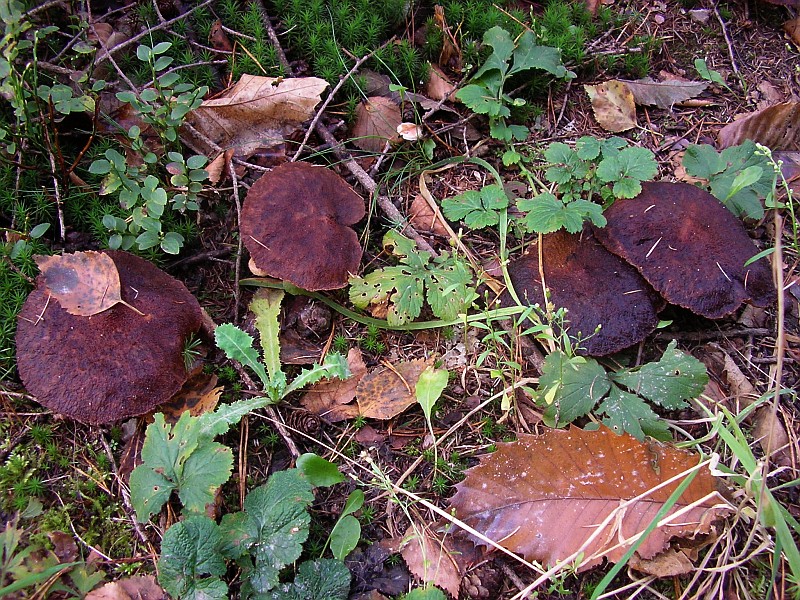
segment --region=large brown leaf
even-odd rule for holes
[[[311,118],[324,90],[328,85],[325,80],[312,77],[278,79],[244,74],[236,84],[216,98],[204,102],[187,116],[187,122],[203,136],[198,136],[189,128],[182,132],[182,137],[190,141],[193,149],[208,156],[215,156],[219,153],[207,144],[208,139],[224,150],[234,148],[235,157],[247,157],[259,148],[267,148],[279,144],[289,135],[298,129],[303,122]]]
[[[660,108],[669,109],[675,104],[696,97],[706,89],[709,84],[705,82],[674,80],[662,81],[656,81],[650,78],[645,78],[634,81],[623,80],[623,83],[631,90],[636,104],[643,105],[654,105]]]
[[[729,124],[722,128],[718,135],[718,147],[725,148],[740,144],[748,139],[766,146],[775,151],[786,150],[791,151],[800,149],[800,101],[780,103],[752,113]]]
[[[518,441],[499,445],[499,449],[469,471],[451,501],[458,518],[486,536],[528,559],[552,565],[580,551],[584,553],[581,570],[597,565],[605,558],[617,562],[632,544],[631,537],[645,530],[683,478],[653,490],[656,486],[700,463],[699,456],[655,442],[640,442],[628,434],[618,435],[604,427],[596,431],[586,431],[573,427],[568,430],[549,430],[540,436],[520,434]],[[679,516],[655,528],[638,548],[638,554],[646,560],[660,552],[672,537],[687,537],[709,531],[712,521],[726,511],[708,468],[704,466],[664,519],[681,511]]]
[[[299,401],[303,407],[327,421],[332,423],[356,417],[359,413],[359,407],[351,401],[355,400],[357,386],[367,371],[361,352],[358,348],[353,348],[348,351],[347,362],[352,376],[344,380],[337,379],[323,380],[312,385]]]

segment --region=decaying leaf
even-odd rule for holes
[[[642,559],[638,554],[634,554],[629,562],[630,567],[640,572],[658,577],[675,577],[693,572],[695,568],[693,563],[683,550],[676,548],[670,548],[649,559]]]
[[[613,562],[619,561],[640,533],[645,530],[683,479],[680,475],[699,465],[700,456],[655,442],[641,442],[626,434],[617,435],[606,427],[591,432],[572,427],[568,430],[548,430],[540,436],[520,434],[516,442],[499,444],[496,452],[483,458],[479,465],[469,470],[452,501],[457,517],[489,538],[530,560],[536,560],[548,566],[564,560],[574,560],[578,552],[584,553],[578,570],[590,569],[606,558]],[[657,527],[644,539],[637,551],[641,558],[651,558],[664,549],[671,538],[690,537],[709,531],[712,522],[729,511],[723,498],[716,490],[716,481],[707,467],[703,467]],[[654,490],[673,476],[677,479]]]
[[[351,133],[354,145],[363,150],[377,153],[382,152],[387,142],[398,139],[397,129],[402,121],[400,108],[393,100],[380,96],[373,96],[366,99],[356,107],[356,120]]]
[[[168,402],[159,407],[159,411],[165,414],[166,421],[175,424],[182,413],[187,410],[194,416],[213,411],[216,407],[224,388],[217,385],[218,379],[216,375],[200,372],[188,380],[178,393],[173,396]]]
[[[795,17],[795,18],[785,22],[783,26],[784,31],[790,36],[794,43],[800,46],[800,17]]]
[[[583,85],[590,98],[594,114],[599,124],[605,129],[612,132],[622,132],[637,126],[635,103],[633,94],[626,84],[617,80],[611,80],[597,85]]]
[[[608,222],[606,227],[594,229],[596,238],[611,251],[635,266],[646,280],[669,302],[684,307],[708,318],[721,318],[736,310],[745,300],[759,306],[769,306],[776,300],[771,268],[767,259],[762,258],[745,267],[746,262],[758,253],[742,224],[723,204],[706,191],[685,183],[651,182],[644,183],[642,193],[635,198],[618,200],[604,212]]]
[[[410,222],[417,231],[428,232],[445,237],[448,235],[447,229],[428,202],[422,194],[417,194],[412,202],[408,212]]]
[[[156,582],[155,577],[151,575],[145,576],[135,576],[108,583],[90,592],[86,595],[85,600],[165,600],[169,597]]]
[[[634,81],[626,80],[622,81],[633,94],[634,102],[639,105],[652,105],[669,110],[674,104],[696,97],[708,87],[709,83],[705,82],[673,80],[663,81],[656,81],[650,78],[645,78]]]
[[[366,374],[357,385],[356,396],[360,413],[364,417],[384,420],[389,419],[401,413],[409,407],[417,402],[415,393],[416,383],[420,375],[425,368],[433,364],[433,360],[422,360],[418,359],[389,366],[378,367]]]
[[[70,254],[34,257],[39,267],[44,284],[50,293],[69,314],[79,316],[91,316],[102,312],[122,302],[119,273],[111,257],[99,252],[87,251]]]
[[[241,235],[256,268],[264,274],[288,281],[301,288],[312,291],[336,289],[346,286],[351,274],[357,272],[362,254],[362,249],[355,231],[349,227],[361,220],[365,213],[364,200],[340,177],[332,170],[302,162],[284,164],[263,175],[249,190],[242,211]]]
[[[189,127],[182,130],[182,139],[186,139],[194,150],[211,158],[219,153],[202,138],[209,140],[224,150],[234,148],[236,158],[246,158],[260,148],[267,148],[279,144],[304,122],[312,117],[316,106],[320,102],[322,93],[328,85],[325,80],[313,77],[291,78],[270,78],[244,74],[236,84],[214,99],[206,100],[187,116],[186,122],[203,135],[198,137]]]
[[[442,537],[427,529],[427,525],[418,524],[410,529],[401,545],[401,553],[411,573],[421,581],[427,583],[431,583],[445,590],[454,598],[458,598],[461,580],[464,573],[465,561],[463,555],[452,548],[452,536]]]
[[[347,361],[352,376],[345,380],[333,379],[316,382],[302,397],[300,402],[303,407],[327,421],[332,423],[356,417],[359,413],[358,405],[350,403],[356,398],[356,388],[367,371],[361,352],[358,348],[353,348],[348,351]]]
[[[454,92],[456,88],[446,75],[442,72],[440,68],[435,65],[431,65],[429,79],[426,88],[427,96],[431,99],[438,102],[448,97]]]
[[[740,144],[748,139],[768,147],[774,151],[785,150],[789,151],[800,150],[800,102],[793,101],[777,104],[765,109],[754,112],[723,127],[718,134],[718,147],[725,148]]]
[[[139,307],[146,316],[141,316],[119,304],[90,317],[72,315],[52,300],[40,275],[37,287],[29,296],[20,314],[17,332],[17,360],[20,376],[30,392],[46,407],[82,422],[94,424],[107,423],[146,413],[173,396],[188,378],[183,353],[186,340],[200,329],[203,314],[197,301],[182,283],[163,272],[150,262],[126,252],[106,251],[113,261],[119,274],[122,299]]]
[[[608,251],[587,231],[582,234],[572,234],[562,231],[543,235],[542,252],[544,276],[551,295],[550,299],[556,306],[567,308],[568,332],[574,338],[581,337],[580,352],[597,356],[613,353],[641,341],[654,330],[658,322],[657,312],[663,307],[660,298],[632,266]],[[532,246],[530,250],[509,265],[508,270],[518,296],[524,304],[545,306],[545,301],[539,267],[538,248]],[[511,297],[504,293],[503,304],[512,305]]]

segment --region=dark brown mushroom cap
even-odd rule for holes
[[[308,291],[338,289],[347,285],[350,274],[356,273],[361,260],[362,250],[355,232],[351,227],[365,216],[365,201],[340,177],[331,170],[306,163],[297,162],[283,164],[262,176],[249,190],[242,211],[241,233],[256,268],[273,277],[284,280]]]
[[[551,302],[556,306],[568,309],[568,333],[574,338],[580,333],[584,338],[594,332],[598,324],[602,326],[598,333],[581,343],[581,354],[600,356],[612,353],[637,343],[653,331],[658,323],[657,313],[662,304],[658,296],[636,270],[598,243],[587,229],[581,234],[571,234],[562,230],[555,233],[544,235],[542,249],[545,281],[550,291]],[[540,277],[537,246],[533,246],[523,256],[509,264],[509,273],[520,302],[545,306]],[[502,299],[504,306],[512,303],[507,292]]]
[[[29,296],[19,316],[16,343],[19,374],[26,387],[47,408],[84,423],[101,424],[146,413],[173,396],[188,378],[183,357],[184,342],[189,335],[198,331],[202,320],[201,307],[183,284],[145,260],[127,252],[108,251],[119,272],[123,299],[146,315],[142,316],[121,303],[90,317],[71,315],[50,297],[40,276],[36,288]]]
[[[604,213],[608,222],[605,228],[595,230],[595,235],[608,249],[634,265],[648,282],[669,302],[683,307],[708,318],[720,318],[733,312],[746,300],[762,308],[775,302],[776,295],[769,261],[765,257],[745,267],[744,263],[758,253],[741,222],[714,196],[692,185],[683,183],[654,182],[643,184],[643,191],[635,198],[618,200]]]

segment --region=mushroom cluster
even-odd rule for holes
[[[555,233],[543,236],[542,247],[544,277],[553,304],[568,309],[569,331],[573,337],[579,334],[583,354],[598,356],[606,355],[640,342],[655,329],[658,322],[657,314],[667,302],[686,308],[702,316],[715,319],[731,314],[745,302],[765,308],[776,300],[770,264],[764,257],[747,264],[758,252],[740,221],[712,195],[692,185],[681,183],[656,182],[643,184],[643,190],[636,198],[618,200],[604,213],[608,224],[603,228],[586,228],[581,234]],[[521,302],[545,304],[538,259],[538,248],[534,247],[509,265],[509,274]],[[511,298],[506,294],[502,300],[507,305]]]

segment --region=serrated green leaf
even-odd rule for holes
[[[632,392],[670,410],[675,410],[687,406],[686,400],[695,398],[701,394],[708,382],[708,376],[704,365],[697,359],[676,349],[676,342],[672,340],[659,361],[648,363],[634,370],[624,370],[610,375],[614,382],[625,387]]]
[[[183,466],[181,476],[178,482],[178,491],[179,497],[186,513],[204,514],[208,505],[214,504],[216,494],[221,486],[229,479],[232,471],[233,459],[231,449],[219,443],[205,440],[188,457]]]
[[[647,435],[661,439],[669,436],[669,430],[666,424],[642,399],[635,395],[623,390],[616,385],[612,385],[608,397],[597,407],[597,413],[606,415],[603,423],[618,433],[626,432],[641,440]]]
[[[222,324],[215,329],[215,340],[218,347],[223,350],[228,358],[235,360],[248,367],[256,373],[261,381],[264,388],[268,388],[270,381],[264,366],[261,362],[257,352],[253,346],[254,339],[248,334],[235,326],[231,324]]]
[[[158,582],[172,597],[184,600],[225,600],[228,596],[228,586],[218,578],[226,573],[226,564],[219,550],[222,541],[218,527],[211,519],[205,516],[195,516],[176,523],[166,531],[162,540],[161,555],[158,562]]]
[[[687,173],[694,177],[711,180],[713,176],[725,170],[726,164],[721,155],[711,146],[706,144],[700,145],[692,145],[687,148],[682,159],[682,164]]]
[[[416,384],[415,392],[417,401],[420,405],[427,420],[430,421],[433,408],[436,402],[441,396],[448,383],[448,371],[445,369],[436,369],[429,365],[422,371]]]
[[[254,518],[246,512],[242,511],[223,515],[220,525],[219,524],[222,540],[220,547],[220,551],[225,557],[236,560],[245,555],[258,538],[259,530],[258,524]]]
[[[443,592],[437,588],[429,584],[429,585],[423,588],[416,588],[410,592],[405,596],[405,600],[445,600],[447,598]]]
[[[330,545],[331,551],[336,559],[343,560],[353,551],[358,544],[361,536],[361,527],[358,519],[351,515],[343,515],[337,522],[331,531],[330,538]]]
[[[611,382],[602,366],[593,359],[580,357],[568,357],[560,351],[555,351],[547,356],[544,362],[537,390],[541,398],[552,398],[552,403],[545,409],[544,418],[547,425],[562,426],[589,413],[594,407],[611,389]]]
[[[442,203],[443,214],[450,220],[463,220],[470,229],[480,229],[498,224],[500,219],[499,212],[508,207],[508,198],[504,190],[496,184],[483,187],[481,190],[471,190],[450,198],[445,199]]]
[[[346,357],[338,353],[331,352],[326,355],[323,365],[315,364],[309,368],[302,369],[301,371],[285,389],[284,396],[302,388],[312,384],[324,378],[329,378],[347,379],[351,374],[347,362]]]
[[[614,182],[613,188],[613,194],[615,198],[633,198],[639,195],[642,190],[641,182],[635,179],[627,177],[623,177],[618,181]]]
[[[560,49],[547,46],[536,45],[536,35],[531,31],[527,29],[519,39],[517,47],[514,51],[512,66],[508,72],[508,76],[534,68],[543,70],[559,78],[563,78],[570,75],[562,62]]]
[[[602,207],[586,200],[576,200],[566,204],[552,194],[545,192],[532,199],[521,200],[516,203],[520,211],[528,211],[521,221],[523,225],[529,232],[544,233],[551,233],[563,228],[572,233],[576,233],[582,230],[584,220],[588,219],[598,226],[604,226],[607,222],[602,213]]]
[[[201,436],[210,439],[227,432],[230,427],[238,423],[241,418],[255,410],[262,408],[271,402],[269,398],[263,397],[256,397],[237,401],[227,404],[222,404],[217,407],[215,411],[201,414],[197,418],[199,431]]]
[[[654,178],[658,172],[658,166],[653,153],[649,149],[641,147],[629,147],[621,150],[617,156],[617,160],[621,170],[621,177],[627,177],[641,181],[648,181]]]
[[[263,362],[266,367],[271,383],[281,370],[279,334],[280,330],[279,317],[284,291],[279,289],[261,288],[255,294],[249,306],[255,317],[255,324],[260,336],[260,342],[263,352]]]
[[[328,487],[345,481],[345,478],[339,470],[337,465],[313,453],[306,453],[297,458],[296,464],[296,468],[302,472],[310,484],[315,487]]]
[[[294,583],[283,585],[280,590],[274,590],[266,597],[275,600],[346,600],[349,594],[351,574],[342,561],[333,559],[318,559],[313,561],[307,561],[300,565]]]
[[[253,545],[253,550],[255,558],[254,571],[250,578],[251,585],[257,593],[265,593],[277,586],[280,569],[298,559],[302,551],[302,545],[308,537],[310,520],[307,508],[314,500],[311,485],[297,469],[290,469],[273,474],[266,484],[255,489],[248,494],[244,503],[244,510],[257,522],[257,538]]]
[[[131,502],[138,521],[143,522],[147,521],[151,515],[159,512],[163,506],[169,499],[176,486],[172,481],[145,465],[139,465],[132,472],[129,479],[129,483],[131,491]]]
[[[510,116],[510,109],[490,93],[486,87],[475,84],[469,84],[455,93],[456,97],[475,113],[488,115],[492,117],[506,117]]]
[[[596,138],[591,136],[583,136],[576,141],[575,150],[578,157],[583,160],[593,160],[599,157],[601,149],[600,141]]]

